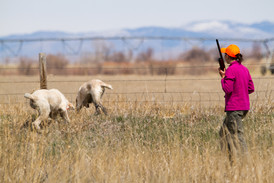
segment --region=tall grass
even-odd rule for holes
[[[109,110],[109,116],[93,116],[94,109],[84,109],[80,113],[70,112],[71,123],[66,125],[61,122],[54,122],[44,127],[40,134],[28,128],[20,128],[26,120],[30,120],[33,110],[22,104],[0,106],[0,135],[1,139],[0,160],[0,182],[139,182],[241,182],[270,182],[274,181],[273,124],[274,113],[271,104],[258,106],[249,113],[244,121],[245,135],[249,150],[248,158],[231,165],[226,154],[220,150],[218,132],[224,117],[223,108],[218,106],[204,107],[186,105],[171,105],[126,103],[124,104],[108,106]]]

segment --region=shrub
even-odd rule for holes
[[[37,67],[35,69],[35,65],[36,67],[37,65],[34,60],[27,58],[20,58],[18,68],[18,73],[21,75],[33,75],[38,73],[38,71]]]
[[[60,54],[54,55],[51,54],[47,55],[47,72],[51,74],[54,74],[63,75],[67,73],[66,70],[66,66],[68,65],[69,61],[70,60],[66,59],[64,55]]]

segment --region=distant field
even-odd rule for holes
[[[79,88],[82,83],[95,78],[100,79],[112,85],[115,90],[107,90],[103,99],[105,102],[141,102],[139,101],[155,102],[170,103],[168,102],[179,103],[219,104],[223,105],[224,94],[220,85],[220,77],[216,74],[207,74],[209,75],[195,76],[182,76],[178,75],[174,76],[153,76],[125,75],[103,76],[105,75],[89,76],[60,76],[48,75],[48,88],[56,88],[63,92],[68,99],[72,102],[74,102]],[[10,104],[26,101],[23,96],[25,92],[32,92],[32,91],[40,88],[39,80],[39,76],[0,76],[0,103],[12,103]],[[266,77],[255,75],[253,76],[256,92],[250,96],[253,103],[264,102],[268,101],[274,97],[274,76],[266,76]]]

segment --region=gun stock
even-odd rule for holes
[[[220,47],[218,40],[219,39],[216,39],[217,47],[219,52],[220,58],[218,59],[220,67],[220,68],[223,72],[225,68],[225,65],[222,55]]]

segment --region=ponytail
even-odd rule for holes
[[[231,60],[235,60],[239,62],[240,64],[243,60],[243,57],[241,53],[240,53],[235,56],[237,57],[232,57],[227,54],[226,54],[230,59]]]
[[[241,53],[240,53],[236,55],[236,60],[241,63],[243,61],[243,57]]]

